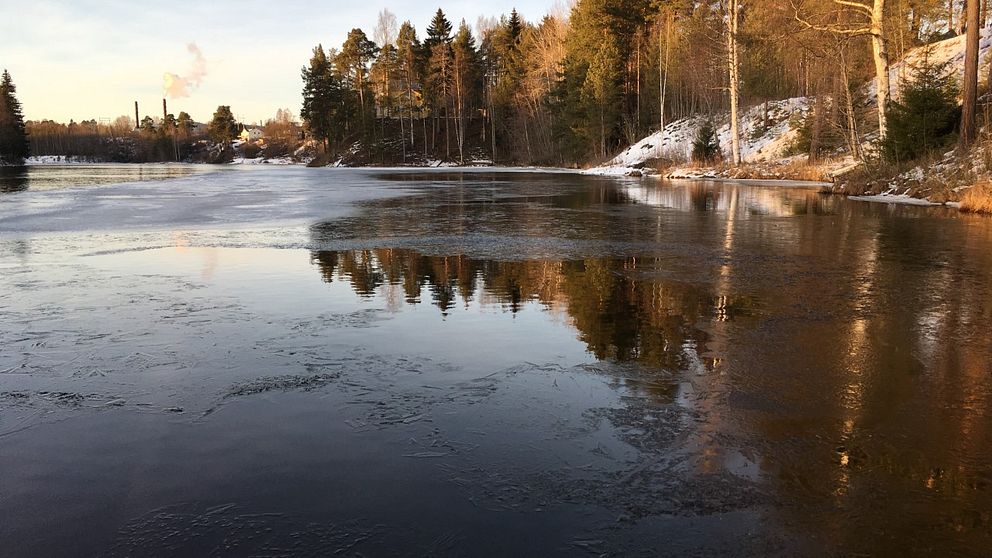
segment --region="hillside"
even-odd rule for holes
[[[767,162],[780,159],[797,134],[789,120],[794,116],[801,117],[809,111],[810,98],[801,97],[770,102],[755,106],[746,111],[741,119],[742,159],[747,163]],[[667,124],[663,132],[657,132],[632,145],[605,164],[588,170],[588,174],[611,175],[628,175],[640,173],[650,173],[655,164],[678,164],[690,160],[693,140],[698,129],[706,119],[702,114],[686,118]],[[713,118],[721,146],[726,150],[730,143],[730,122],[729,113],[722,113]]]
[[[728,177],[796,178],[792,173],[806,158],[802,156],[791,156],[786,152],[798,136],[794,125],[809,112],[813,99],[809,97],[796,97],[752,106],[743,112],[741,119],[742,159],[746,165],[738,169],[720,168],[704,168],[688,165],[694,136],[706,117],[699,115],[670,122],[663,131],[652,134],[632,145],[604,164],[584,171],[589,174],[626,176],[657,175],[673,178]],[[952,174],[959,176],[979,175],[987,172],[984,163],[975,165],[977,158],[959,162],[952,154],[946,154],[935,168],[919,166],[902,173],[893,181],[876,184],[862,192],[871,195],[872,200],[902,200],[908,197],[935,195],[934,189],[918,187],[932,172],[943,180]],[[903,85],[912,75],[911,68],[927,59],[934,63],[948,63],[959,80],[964,72],[965,36],[959,36],[912,49],[900,60],[892,64],[890,70],[893,98],[898,99]],[[824,160],[818,169],[825,178],[838,175],[857,167],[852,158],[839,154],[835,158]],[[729,151],[730,138],[729,111],[712,116],[718,128],[719,141],[725,153]],[[985,68],[992,46],[992,30],[983,28],[980,43],[980,60]],[[863,104],[869,108],[874,105],[875,88],[873,79],[864,85]],[[937,195],[937,203],[953,201],[958,197],[953,193]],[[863,138],[866,148],[871,149],[871,143],[878,135],[870,130]],[[863,123],[869,131],[874,123],[873,116]],[[850,193],[841,185],[836,189],[843,193]],[[959,186],[959,193],[968,188]]]

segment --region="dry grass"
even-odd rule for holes
[[[829,177],[825,167],[818,165],[811,165],[804,159],[781,164],[774,162],[767,162],[751,163],[736,167],[724,164],[715,168],[719,175],[737,179],[784,180],[800,181],[829,182]]]
[[[781,170],[782,174],[792,180],[826,182],[832,181],[824,167],[820,165],[812,164],[802,161],[795,161],[783,166]]]
[[[992,214],[992,183],[983,183],[974,186],[964,191],[961,197],[961,210],[971,212]]]

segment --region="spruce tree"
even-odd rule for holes
[[[445,154],[450,157],[450,134],[449,117],[451,113],[449,106],[451,90],[453,55],[451,47],[452,39],[451,32],[454,27],[439,8],[427,29],[427,36],[423,45],[428,58],[427,79],[427,95],[433,117],[433,131],[431,145],[433,149],[437,150],[437,137],[442,115],[444,124]]]
[[[4,69],[0,83],[0,164],[21,165],[30,153],[30,149],[21,106],[15,95],[16,89],[8,72]]]
[[[452,40],[451,33],[454,28],[441,9],[438,9],[430,24],[427,29],[427,37],[424,41],[423,45],[425,50],[429,56],[435,45],[442,42],[450,44]]]
[[[961,114],[957,101],[958,87],[950,62],[934,63],[930,59],[930,53],[926,52],[921,62],[913,67],[911,77],[902,88],[900,100],[891,102],[888,117],[888,129],[883,145],[883,152],[887,159],[894,162],[911,160],[927,153],[947,146],[952,142]]]
[[[516,9],[512,9],[507,26],[508,28],[508,36],[511,42],[514,46],[519,45],[523,31],[523,22]]]
[[[302,76],[304,83],[301,116],[313,137],[320,140],[326,150],[329,146],[332,132],[331,116],[332,108],[331,90],[332,66],[321,44],[313,48],[313,55],[308,66],[302,69]]]
[[[357,95],[347,88],[341,75],[335,68],[337,56],[332,48],[331,53],[326,53],[322,46],[318,44],[308,67],[303,68],[302,75],[304,80],[302,117],[311,135],[322,143],[326,151],[334,148],[336,143],[344,139],[357,110]]]
[[[721,155],[719,141],[715,127],[712,121],[707,119],[702,124],[698,130],[692,144],[692,160],[697,163],[708,164],[718,161]]]

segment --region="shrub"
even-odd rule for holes
[[[240,146],[241,153],[244,158],[250,159],[258,157],[262,150],[260,146],[255,143],[247,142]]]

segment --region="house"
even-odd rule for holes
[[[246,142],[254,142],[264,138],[264,134],[262,130],[258,128],[252,128],[244,127],[239,135],[239,139]]]

